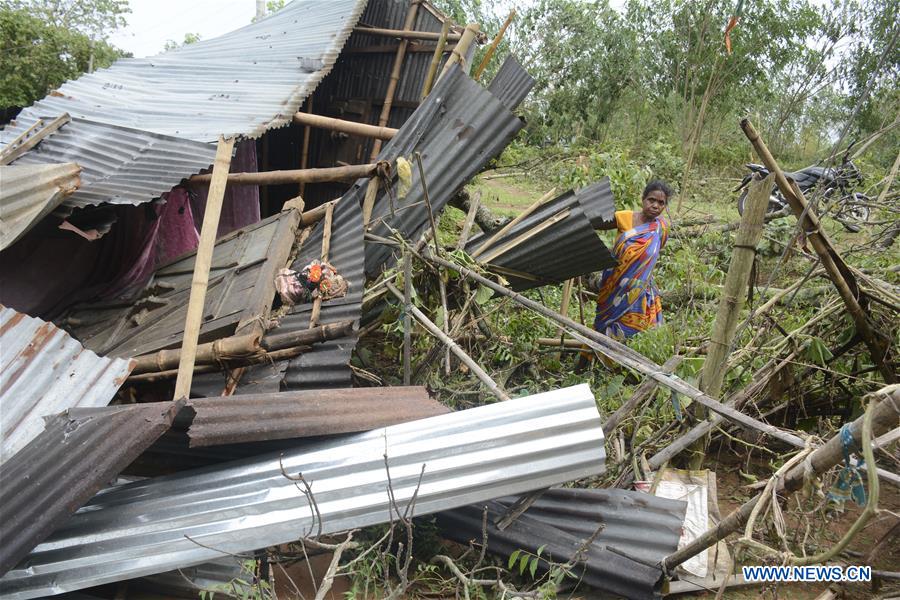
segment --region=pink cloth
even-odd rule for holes
[[[259,221],[260,217],[259,187],[255,185],[227,186],[225,194],[216,237],[221,237],[233,231]],[[234,173],[245,172],[254,172],[258,171],[256,151],[256,142],[252,140],[244,140],[238,144],[231,165],[230,172]],[[205,211],[208,187],[199,187],[194,190],[194,197],[191,202],[198,230],[201,228]]]

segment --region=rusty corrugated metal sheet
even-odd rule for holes
[[[0,166],[0,251],[13,244],[20,237],[56,208],[69,196],[74,193],[81,183],[79,166],[73,163],[56,164]]]
[[[223,552],[240,553],[292,541],[317,524],[325,534],[389,521],[393,499],[401,508],[416,498],[414,514],[422,515],[602,473],[605,459],[602,428],[594,397],[587,385],[579,385],[326,441],[301,450],[290,450],[156,479],[127,484],[99,494],[31,553],[21,565],[0,579],[0,594],[12,600],[32,598],[170,570],[221,558]],[[285,474],[302,474],[314,493],[318,512]]]
[[[544,545],[543,556],[557,563],[574,562],[585,543],[600,526],[604,528],[583,554],[574,572],[586,584],[604,592],[636,600],[658,599],[663,576],[658,564],[663,557],[676,550],[686,507],[686,502],[663,499],[639,492],[620,490],[553,489],[547,492],[530,508],[502,532],[493,524],[506,512],[513,498],[470,506],[438,514],[438,523],[447,537],[465,543],[472,541],[478,545],[483,538],[483,511],[487,508],[487,547],[490,552],[505,557],[517,550],[533,552]]]
[[[188,404],[196,413],[188,432],[191,447],[358,432],[451,412],[448,408],[430,398],[425,387],[411,386],[407,387],[383,387],[296,391],[273,394],[260,394],[190,400]]]
[[[508,279],[513,289],[521,290],[564,281],[571,278],[608,268],[616,264],[615,259],[594,230],[614,220],[615,204],[607,178],[575,192],[570,190],[545,203],[492,244],[483,256],[488,258],[490,253],[568,209],[568,216],[520,243],[506,252],[487,261],[488,265]],[[488,240],[491,234],[482,234],[473,238],[465,247],[470,254]]]
[[[47,419],[45,430],[9,460],[0,466],[0,512],[3,516],[0,526],[0,574],[6,573],[105,485],[164,432],[168,429],[183,402],[123,406],[93,409],[74,409]],[[20,569],[30,569],[27,561],[19,565]]]
[[[44,428],[43,417],[53,415],[74,407],[102,407],[108,404],[131,371],[131,361],[101,357],[86,349],[77,341],[51,323],[31,317],[0,305],[0,434],[2,441],[0,448],[0,463],[5,462],[39,434]]]

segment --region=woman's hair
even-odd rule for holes
[[[666,183],[661,180],[652,180],[644,188],[641,198],[642,200],[648,196],[651,192],[658,191],[663,192],[667,201],[672,196],[673,192],[671,188]]]

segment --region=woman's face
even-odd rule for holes
[[[665,193],[660,190],[655,190],[648,193],[642,200],[642,214],[649,219],[654,219],[660,216],[666,207],[667,201]]]

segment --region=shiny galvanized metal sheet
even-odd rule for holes
[[[195,399],[188,402],[195,415],[188,431],[191,447],[280,439],[296,438],[363,431],[451,412],[448,408],[430,398],[426,389],[420,386],[398,387],[310,390],[265,394],[239,395],[227,397]]]
[[[687,507],[687,502],[662,498],[641,492],[613,488],[609,489],[554,488],[544,493],[525,513],[530,517],[584,539],[592,535],[599,525],[603,524],[603,529],[593,544],[609,547],[647,564],[656,564],[664,557],[676,550],[680,536]],[[510,506],[515,499],[502,499],[501,503]]]
[[[69,196],[74,193],[81,183],[79,166],[73,163],[58,164],[22,165],[0,166],[0,251],[10,246],[42,219],[53,211]]]
[[[120,59],[112,66],[68,82],[43,99],[20,112],[13,123],[0,132],[0,146],[9,142],[41,118],[52,118],[68,112],[74,122],[38,144],[39,154],[27,158],[31,151],[18,161],[58,162],[60,154],[82,166],[87,172],[108,175],[67,201],[78,207],[103,202],[134,204],[151,200],[183,178],[211,165],[215,142],[220,134],[256,138],[269,129],[289,124],[294,113],[331,69],[364,8],[366,0],[295,0],[274,14],[218,38],[198,42],[150,58]],[[95,135],[103,124],[119,128],[103,131],[103,138],[116,141],[105,146]],[[197,142],[211,146],[199,152]],[[134,148],[144,148],[143,154],[135,154]]]
[[[79,342],[51,323],[21,313],[0,305],[0,437],[0,465],[6,461],[33,439],[44,429],[43,417],[53,415],[74,407],[100,407],[108,404],[131,371],[131,361],[101,357],[83,347]]]
[[[9,598],[31,598],[164,571],[221,558],[221,551],[237,553],[291,541],[320,529],[325,534],[389,521],[391,513],[385,453],[394,497],[402,510],[416,496],[413,514],[422,515],[601,473],[605,458],[601,420],[588,385],[581,385],[353,435],[338,442],[325,442],[310,449],[266,456],[118,487],[98,495],[0,581],[0,593]],[[322,520],[316,523],[310,502],[284,474],[301,474],[310,485]]]
[[[620,551],[597,542],[588,545],[587,541],[596,530],[597,526],[586,535],[569,533],[530,515],[528,510],[502,531],[493,524],[506,513],[507,506],[493,501],[438,513],[437,522],[446,537],[464,543],[480,544],[487,534],[487,551],[505,558],[517,550],[535,553],[541,548],[540,570],[544,571],[549,568],[549,562],[574,564],[573,572],[580,582],[606,593],[632,600],[648,600],[658,598],[663,578],[663,570],[655,563],[646,563],[626,556]],[[634,530],[642,526],[639,513],[635,513]],[[487,514],[486,533],[483,521],[485,509]]]
[[[501,66],[488,87],[489,91],[505,106],[510,110],[514,110],[527,96],[535,84],[535,80],[530,75],[513,55],[509,55]]]
[[[14,456],[0,466],[0,514],[4,515],[0,523],[0,574],[4,574],[111,480],[170,426],[182,403],[162,403],[88,409],[78,409],[48,418],[45,430]]]
[[[180,183],[183,179],[210,167],[215,157],[216,145],[73,117],[70,122],[18,159],[13,165],[39,165],[66,162],[78,163],[82,168],[82,184],[76,192],[64,200],[67,207],[82,207],[104,203],[137,205],[159,197]]]
[[[379,159],[393,161],[402,155],[412,162],[414,153],[420,152],[432,210],[438,215],[454,193],[475,175],[483,165],[503,150],[524,124],[491,93],[469,78],[458,65],[454,65],[438,82],[428,97],[379,154]],[[421,234],[429,221],[418,167],[413,163],[411,188],[404,198],[391,202],[386,190],[379,191],[373,212],[371,232],[383,237],[391,237],[394,231],[413,241]],[[366,274],[375,277],[392,255],[392,249],[380,244],[368,244],[366,254]],[[361,199],[366,191],[362,182],[350,193]]]

